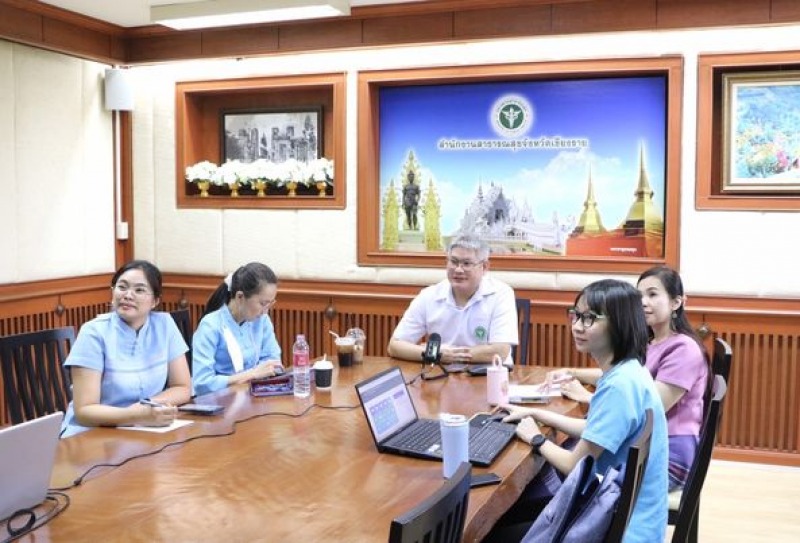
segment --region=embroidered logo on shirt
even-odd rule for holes
[[[475,336],[478,340],[483,341],[485,340],[488,334],[487,330],[483,326],[479,326],[475,328],[474,333]]]

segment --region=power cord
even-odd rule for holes
[[[22,509],[12,514],[5,522],[8,538],[4,539],[0,543],[9,543],[21,537],[30,533],[51,521],[65,511],[70,506],[70,499],[68,495],[62,492],[55,490],[49,490],[42,507],[49,505],[50,507],[41,516],[37,516],[36,511],[37,508]],[[22,519],[26,519],[23,525],[19,527],[13,525]]]
[[[103,467],[114,468],[120,467],[131,461],[142,458],[153,456],[171,447],[185,444],[197,440],[223,437],[235,434],[237,424],[244,423],[259,418],[267,416],[283,416],[293,418],[298,418],[305,415],[314,408],[337,410],[350,410],[359,408],[359,405],[326,406],[314,403],[310,405],[299,413],[275,412],[260,413],[241,419],[235,420],[232,424],[230,431],[216,434],[203,434],[190,437],[179,441],[175,441],[167,443],[155,450],[132,456],[118,463],[102,463],[93,465],[77,478],[68,486],[51,489],[52,492],[60,493],[75,487],[81,485],[89,474],[95,470]]]

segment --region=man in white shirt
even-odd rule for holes
[[[464,235],[453,240],[447,250],[447,279],[423,289],[411,303],[394,332],[388,346],[388,352],[392,357],[421,362],[425,346],[418,342],[430,333],[439,333],[442,339],[441,358],[442,363],[489,363],[497,353],[509,365],[512,346],[518,344],[518,326],[514,293],[511,287],[489,276],[489,248],[486,242],[475,237]]]

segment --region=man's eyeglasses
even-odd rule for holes
[[[130,292],[136,297],[139,298],[145,297],[153,294],[151,290],[146,287],[141,285],[137,285],[132,287],[127,284],[123,283],[118,283],[112,287],[112,290],[123,296]]]
[[[474,261],[466,259],[462,260],[453,257],[449,257],[447,261],[448,266],[455,269],[461,267],[465,271],[469,272],[479,265],[483,263],[483,261]]]
[[[575,308],[568,308],[567,314],[571,324],[573,325],[580,321],[584,328],[589,328],[598,320],[606,319],[606,315],[600,315],[592,311],[580,312]]]

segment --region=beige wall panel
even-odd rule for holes
[[[0,252],[3,256],[0,262],[0,283],[8,283],[17,281],[17,272],[18,250],[17,199],[18,187],[16,181],[16,157],[14,111],[16,100],[13,75],[13,46],[8,42],[0,41],[0,165],[0,173],[0,192],[3,196],[0,200],[0,232],[4,232],[0,239]]]
[[[102,65],[15,44],[12,49],[15,167],[13,181],[17,188],[16,199],[17,254],[14,281],[25,281],[96,273],[113,269],[113,159],[111,117],[102,107]]]

